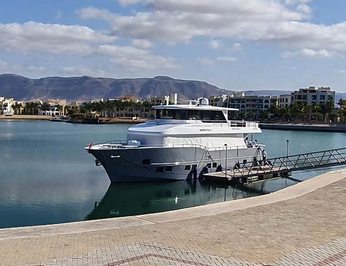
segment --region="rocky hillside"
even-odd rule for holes
[[[199,81],[172,79],[174,78],[160,76],[153,78],[123,79],[101,78],[97,78],[85,76],[81,77],[50,77],[38,79],[32,79],[21,76],[10,74],[4,74],[0,76],[0,96],[11,97],[19,100],[42,99],[50,99],[54,98],[67,99],[68,101],[97,99],[104,98],[114,98],[127,95],[133,95],[143,99],[153,96],[164,96],[165,94],[178,93],[179,99],[194,99],[203,96],[207,97],[213,95],[225,94],[225,91],[205,82]]]

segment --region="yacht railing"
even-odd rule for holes
[[[227,121],[221,120],[220,121],[216,120],[202,120],[202,122],[209,123],[213,124],[213,125],[217,126],[217,125],[222,127],[224,125],[228,127],[238,127],[253,128],[257,128],[259,127],[259,123],[257,122],[249,121],[231,120]]]
[[[245,162],[253,161],[254,155],[249,155],[245,156],[228,158],[224,157],[211,158],[208,156],[204,156],[206,157],[197,160],[185,161],[181,161],[161,162],[151,162],[150,166],[151,165],[156,166],[167,166],[184,165],[193,164],[205,166],[206,163],[210,163],[210,161],[215,162],[217,162],[222,165],[226,162],[227,165],[232,165],[236,161],[240,162],[247,161]]]
[[[208,147],[204,145],[198,144],[185,144],[181,143],[173,144],[151,144],[145,145],[139,143],[137,146],[135,143],[129,143],[129,141],[125,140],[115,140],[107,143],[96,143],[91,145],[94,146],[100,146],[113,149],[122,148],[198,148],[209,151],[213,151],[234,150],[247,148],[251,148],[250,147],[246,145],[242,146],[228,146]],[[251,147],[252,148],[260,148],[266,146],[261,144],[257,144]]]
[[[252,121],[232,120],[182,120],[178,120],[170,118],[165,118],[167,119],[157,119],[155,120],[157,124],[192,124],[196,123],[197,124],[201,124],[205,123],[206,124],[210,124],[223,127],[223,126],[230,127],[239,127],[254,128],[258,128],[259,126],[259,122]]]
[[[116,149],[119,148],[181,148],[191,147],[194,148],[209,149],[206,146],[198,144],[150,144],[144,145],[139,143],[138,145],[132,144],[125,140],[116,140],[106,143],[96,143],[91,145],[93,146],[97,146],[99,145],[103,147]]]

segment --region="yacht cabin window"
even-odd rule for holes
[[[237,111],[228,111],[228,120],[235,120],[239,119],[239,112]]]
[[[226,120],[222,111],[199,110],[190,110],[170,109],[162,109],[160,110],[156,110],[156,119],[164,119],[185,120],[200,120],[203,122],[214,122],[212,123],[219,122],[226,122]]]

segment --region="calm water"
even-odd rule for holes
[[[84,149],[91,141],[95,143],[119,139],[125,139],[128,125],[85,125],[79,124],[57,123],[46,121],[0,121],[0,228],[9,227],[57,223],[130,215],[176,209],[251,196],[271,192],[294,183],[289,180],[276,180],[254,185],[245,190],[225,186],[205,184],[198,182],[181,182],[141,184],[119,184],[111,185],[107,176],[102,167],[96,167],[93,158]],[[344,133],[331,133],[265,130],[262,135],[255,136],[259,143],[266,143],[269,157],[286,155],[286,140],[289,139],[289,150],[290,154],[342,147],[346,147],[346,139]],[[304,180],[328,170],[301,172],[294,173],[294,177]]]

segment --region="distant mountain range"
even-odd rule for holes
[[[205,82],[189,80],[181,80],[163,76],[152,78],[124,79],[98,78],[85,76],[81,77],[50,77],[38,79],[32,79],[21,76],[10,74],[0,75],[0,96],[11,97],[19,100],[42,99],[57,99],[55,98],[66,99],[69,101],[115,98],[127,95],[132,95],[142,99],[146,99],[152,96],[163,96],[167,94],[177,93],[179,99],[195,99],[202,96],[207,97],[214,95],[218,95],[228,93],[225,91]]]
[[[17,75],[11,74],[2,74],[0,77],[0,95],[9,98],[14,98],[18,100],[47,99],[67,99],[67,101],[87,100],[99,99],[116,98],[128,95],[132,95],[142,99],[147,99],[153,96],[163,96],[167,94],[177,93],[179,101],[184,101],[188,99],[195,99],[199,97],[206,97],[233,93],[233,91],[224,90],[202,81],[173,79],[165,76],[159,76],[152,78],[120,79],[106,78],[98,78],[86,76],[78,77],[49,77],[37,79],[32,79]],[[244,92],[247,95],[265,95],[276,96],[290,93],[289,91],[275,90],[249,90]],[[337,101],[341,98],[346,99],[346,93],[337,93],[336,97]]]

